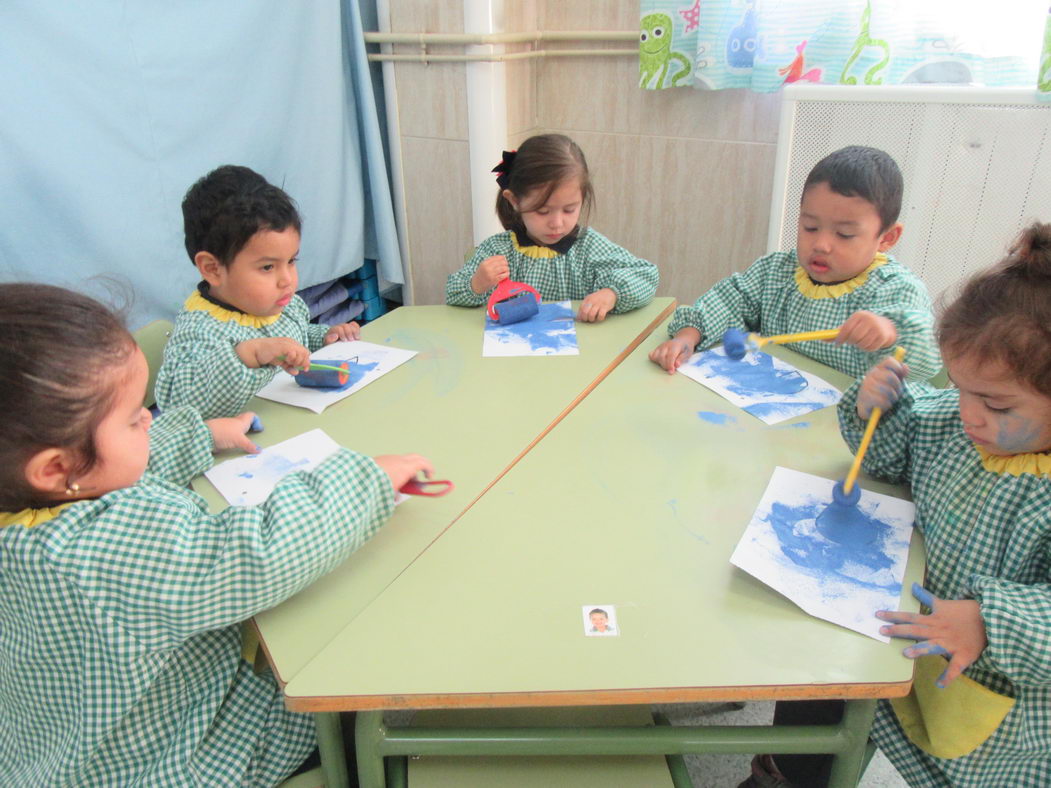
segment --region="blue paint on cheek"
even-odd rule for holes
[[[807,380],[795,370],[774,368],[773,357],[765,354],[758,354],[751,359],[752,363],[736,361],[720,356],[712,356],[707,363],[712,372],[733,381],[727,388],[737,394],[746,395],[758,392],[771,394],[790,395],[798,393],[807,387]]]
[[[859,570],[873,575],[893,567],[894,561],[885,553],[884,544],[891,531],[890,526],[870,516],[854,506],[849,507],[816,503],[792,507],[774,502],[767,519],[776,534],[782,553],[796,564],[820,574],[833,576],[867,588],[895,590],[900,593],[900,583],[871,582],[858,578]]]
[[[722,426],[736,422],[736,419],[726,414],[707,411],[699,411],[696,416],[709,423]]]
[[[1041,425],[1035,424],[1029,420],[1022,417],[1007,414],[1001,418],[998,428],[996,441],[997,447],[1004,451],[1015,453],[1027,452],[1037,450],[1042,447],[1036,446],[1037,440],[1041,432]]]

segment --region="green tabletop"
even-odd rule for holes
[[[906,694],[913,670],[897,643],[887,644],[811,617],[765,585],[728,562],[777,464],[836,480],[844,476],[852,458],[838,434],[834,407],[769,427],[683,375],[667,375],[645,357],[665,335],[661,329],[649,337],[576,408],[305,666],[285,688],[289,706],[300,710],[450,706],[557,705],[744,698],[875,697]],[[581,605],[616,605],[620,637],[598,638],[583,636]],[[847,378],[782,348],[772,351],[844,388]],[[922,575],[922,549],[915,538],[903,588]],[[863,487],[883,492],[895,490],[862,477]],[[698,416],[701,411],[726,415],[725,425]],[[907,593],[902,608],[918,609]]]
[[[293,598],[255,618],[260,635],[278,679],[286,683],[389,584],[539,436],[591,385],[665,318],[674,304],[671,298],[657,298],[647,307],[594,324],[576,324],[580,356],[485,358],[481,356],[484,310],[441,306],[402,307],[363,327],[362,340],[420,351],[410,361],[317,415],[311,411],[256,398],[250,405],[264,421],[265,431],[255,437],[263,447],[320,426],[341,445],[372,455],[413,452],[427,456],[434,463],[437,478],[453,480],[457,489],[443,498],[412,498],[399,506],[389,523],[345,564]],[[193,486],[217,509],[224,504],[217,491],[201,476]]]

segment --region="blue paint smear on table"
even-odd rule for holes
[[[774,502],[766,518],[775,532],[781,551],[794,563],[820,576],[833,576],[862,587],[900,594],[901,586],[899,582],[887,583],[867,582],[843,571],[849,566],[855,570],[859,567],[870,569],[873,575],[892,568],[895,561],[885,552],[884,543],[893,530],[890,525],[864,512],[858,507],[838,507],[839,511],[828,513],[829,504],[820,501],[793,507]],[[817,521],[815,530],[796,527],[805,520]]]
[[[507,325],[501,325],[487,318],[485,331],[493,338],[502,343],[509,343],[517,340],[527,342],[531,350],[536,351],[548,350],[555,351],[578,348],[571,306],[557,302],[540,304],[538,314],[530,319]]]
[[[717,425],[724,426],[729,424],[736,423],[736,419],[729,415],[721,413],[708,411],[699,411],[697,414],[699,418],[709,423]]]

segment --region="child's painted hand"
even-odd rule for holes
[[[675,373],[680,365],[691,356],[702,338],[700,330],[687,326],[680,330],[675,337],[664,342],[650,352],[649,359],[660,366],[671,374]]]
[[[383,469],[390,478],[393,487],[396,492],[409,481],[414,478],[422,471],[425,477],[430,477],[433,472],[433,466],[429,460],[417,454],[406,454],[404,455],[384,455],[373,457],[374,461]]]
[[[247,437],[247,433],[256,420],[255,414],[251,412],[246,412],[234,417],[212,419],[205,422],[212,435],[213,445],[213,451],[217,452],[228,449],[240,449],[252,455],[261,451],[260,447]]]
[[[902,395],[904,387],[903,381],[908,374],[908,366],[892,357],[887,357],[868,372],[862,382],[857,399],[857,412],[859,417],[864,420],[868,418],[873,408],[877,407],[885,411],[895,404]]]
[[[283,337],[265,337],[242,341],[235,346],[235,351],[244,364],[250,368],[258,368],[271,365],[279,365],[292,375],[296,374],[309,365],[310,353],[305,347],[291,338]]]
[[[936,597],[917,583],[913,583],[912,590],[913,596],[932,611],[928,615],[908,613],[901,611],[878,611],[875,616],[891,624],[880,628],[881,634],[921,641],[903,650],[903,654],[910,659],[931,654],[949,657],[949,665],[936,682],[938,688],[944,688],[953,682],[963,670],[975,661],[987,645],[988,641],[979,603],[974,600],[944,600]]]
[[[360,339],[361,326],[356,322],[352,321],[346,323],[330,326],[329,332],[326,335],[324,341],[326,345],[339,341],[350,341]]]
[[[601,322],[615,305],[617,298],[615,291],[610,288],[603,288],[586,296],[582,301],[576,318],[583,322]]]
[[[501,255],[496,255],[485,259],[479,266],[472,278],[470,284],[473,291],[477,294],[483,294],[494,288],[501,281],[510,277],[509,265],[505,256]]]
[[[870,352],[893,346],[897,340],[897,332],[893,322],[887,318],[865,310],[860,310],[851,315],[843,324],[833,341],[837,344],[847,344],[852,345],[864,351]]]

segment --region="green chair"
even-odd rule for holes
[[[163,351],[172,329],[172,323],[165,320],[157,320],[148,324],[134,333],[135,340],[145,355],[149,370],[149,375],[144,406],[149,407],[155,404],[154,390],[157,373],[163,359]]]

